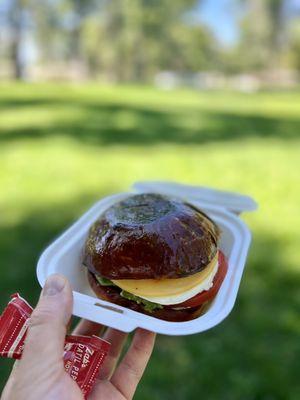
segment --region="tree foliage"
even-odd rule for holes
[[[298,21],[287,12],[289,0],[236,0],[236,5],[241,11],[239,35],[235,45],[224,48],[207,26],[193,17],[199,8],[199,0],[15,0],[11,0],[8,7],[7,20],[10,32],[10,54],[16,77],[23,78],[26,74],[26,64],[22,56],[23,39],[29,22],[39,54],[39,61],[47,66],[56,61],[73,62],[84,67],[92,77],[102,77],[114,81],[151,81],[158,71],[172,71],[182,74],[187,74],[211,70],[232,73],[261,70],[280,67],[285,63],[294,68],[299,68],[299,36],[298,29],[290,29],[291,21]]]

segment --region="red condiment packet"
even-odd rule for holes
[[[107,342],[95,336],[90,337],[80,336],[67,336],[66,340],[64,356],[64,364],[66,372],[68,372],[72,379],[76,381],[85,397],[89,394],[94,384],[100,369],[109,350],[110,344]]]
[[[11,295],[11,299],[0,318],[0,356],[9,358],[20,359],[23,350],[25,337],[27,332],[29,321],[33,308],[22,298],[17,294]]]
[[[63,357],[64,361],[65,370],[78,385],[86,398],[92,389],[100,369],[110,348],[110,343],[95,336],[90,337],[86,336],[76,336],[68,335],[66,338]],[[33,308],[18,294],[13,294],[11,299],[0,318],[0,356],[8,358],[20,359],[22,355],[26,335],[31,315]]]

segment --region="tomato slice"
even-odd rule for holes
[[[193,297],[179,304],[176,304],[176,308],[179,307],[183,307],[188,308],[197,307],[209,300],[211,300],[216,295],[219,290],[222,283],[226,275],[228,268],[228,264],[226,259],[223,253],[219,250],[218,259],[219,265],[218,270],[213,280],[213,286],[208,290],[203,291],[199,293]],[[175,309],[175,306],[171,307]]]

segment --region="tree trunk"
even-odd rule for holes
[[[82,61],[81,44],[82,29],[81,26],[81,19],[80,17],[80,21],[78,21],[77,25],[73,28],[72,33],[71,56],[73,61],[79,62]]]
[[[23,57],[22,50],[22,38],[24,34],[24,2],[21,0],[15,0],[12,6],[10,18],[10,22],[12,33],[11,54],[11,58],[14,74],[14,78],[18,80],[24,80],[26,77],[26,61]]]

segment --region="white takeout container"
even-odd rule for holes
[[[202,332],[215,326],[228,316],[234,305],[237,295],[246,260],[251,238],[250,232],[246,225],[238,216],[242,211],[254,211],[257,207],[253,199],[247,196],[201,187],[190,186],[168,182],[141,182],[135,184],[130,192],[117,194],[104,198],[98,202],[80,218],[45,250],[38,261],[37,272],[39,283],[43,286],[47,277],[54,273],[61,273],[69,279],[73,288],[74,302],[73,314],[80,317],[126,332],[130,332],[139,327],[162,334],[171,335],[186,335]],[[184,322],[170,322],[162,320],[98,299],[92,291],[88,282],[85,269],[81,265],[82,250],[90,227],[103,211],[115,202],[125,198],[129,195],[138,192],[153,192],[177,196],[186,200],[205,211],[218,225],[221,229],[220,248],[228,259],[228,272],[218,293],[206,313],[193,320]]]

